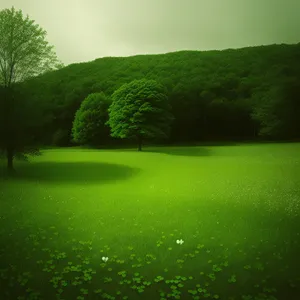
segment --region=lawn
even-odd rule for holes
[[[0,233],[1,237],[0,258],[0,299],[153,299],[238,299],[245,300],[274,299],[287,300],[300,299],[300,144],[255,144],[226,146],[182,147],[146,147],[142,153],[134,149],[116,150],[50,149],[26,162],[16,162],[17,174],[15,178],[0,177]]]

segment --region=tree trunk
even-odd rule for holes
[[[137,137],[138,141],[138,151],[142,151],[142,138],[139,134]]]
[[[9,172],[10,172],[14,171],[13,164],[14,151],[13,147],[9,146],[7,148],[7,168]]]

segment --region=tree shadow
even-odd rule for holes
[[[54,183],[87,183],[108,182],[112,182],[129,179],[131,177],[136,175],[140,170],[137,168],[132,168],[125,165],[105,163],[77,162],[34,162],[30,163],[22,163],[16,165],[16,172],[12,179],[17,180],[36,181]]]
[[[208,156],[212,154],[212,150],[204,147],[198,146],[194,147],[194,146],[190,147],[148,147],[144,149],[144,152],[149,152],[160,153],[177,156]]]

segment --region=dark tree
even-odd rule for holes
[[[24,18],[21,10],[17,11],[13,7],[9,9],[0,10],[0,81],[1,91],[0,110],[3,114],[0,120],[0,150],[6,153],[8,170],[13,171],[13,158],[19,153],[26,153],[26,148],[31,145],[34,139],[32,138],[34,125],[41,125],[39,116],[43,113],[36,114],[37,102],[31,106],[27,101],[30,101],[30,92],[22,95],[23,90],[18,83],[24,82],[25,80],[55,69],[61,68],[62,64],[58,61],[52,47],[45,41],[46,31],[43,30],[28,17]]]
[[[77,112],[76,111],[75,118],[73,124],[72,132],[73,142],[80,144],[87,144],[93,146],[103,145],[108,140],[110,132],[109,127],[105,124],[108,120],[108,109],[112,101],[106,97],[103,93],[92,93],[85,98]]]

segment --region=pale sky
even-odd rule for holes
[[[250,46],[287,43],[292,44],[300,42],[300,0],[48,0],[0,0],[0,9],[14,7],[22,10],[25,17],[27,15],[48,32],[47,41],[54,46],[59,59],[65,64],[90,61],[105,56],[128,56],[140,54],[154,54],[186,50],[208,50],[246,47]]]

